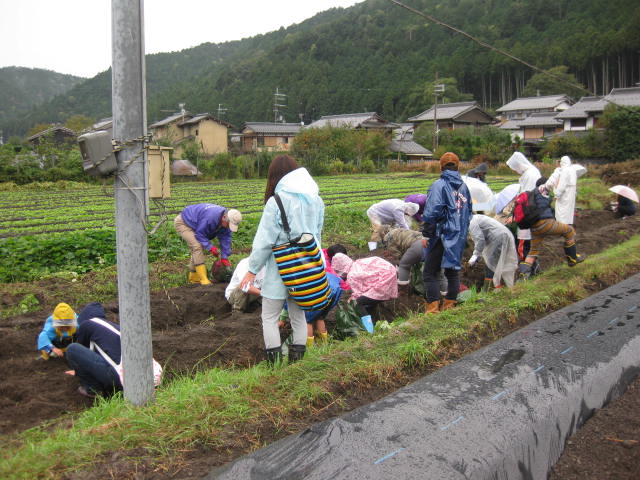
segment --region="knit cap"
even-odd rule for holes
[[[454,164],[457,168],[459,164],[459,158],[455,153],[451,152],[445,152],[440,158],[440,166],[442,170],[446,165],[450,164]]]

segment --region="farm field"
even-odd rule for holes
[[[53,183],[50,187],[31,190],[0,190],[0,238],[82,230],[114,226],[114,209],[113,186],[96,186],[81,184],[71,184],[62,190]],[[262,210],[265,179],[257,180],[233,180],[202,183],[178,183],[171,185],[171,198],[151,202],[149,222],[154,225],[165,214],[171,221],[187,204],[202,203],[213,203],[238,209],[249,218],[256,218]],[[387,198],[402,198],[411,193],[426,193],[428,185],[439,176],[413,173],[407,174],[331,176],[317,178],[321,195],[327,207],[348,204],[355,208],[368,205]],[[494,191],[498,191],[508,184],[518,180],[514,177],[491,177],[490,185]]]
[[[573,296],[555,294],[532,309],[523,308],[516,319],[498,318],[488,328],[450,339],[447,348],[437,350],[438,360],[369,374],[361,377],[324,380],[321,385],[329,392],[301,401],[280,391],[275,395],[299,406],[282,412],[256,400],[257,418],[241,429],[232,419],[208,433],[205,425],[195,441],[181,442],[179,433],[146,434],[150,447],[127,440],[101,451],[90,461],[83,461],[79,471],[74,459],[85,449],[83,440],[75,440],[78,452],[53,451],[58,472],[40,476],[51,478],[182,478],[201,478],[213,466],[223,464],[245,452],[309,425],[376,399],[398,387],[544,314],[556,304],[571,303]],[[3,373],[0,395],[0,444],[18,445],[22,442],[50,451],[51,446],[42,443],[49,433],[56,435],[78,422],[78,414],[88,409],[93,403],[75,393],[77,382],[61,373],[67,368],[62,360],[45,362],[39,359],[33,343],[43,321],[55,304],[63,298],[79,310],[87,290],[104,303],[110,319],[118,320],[118,298],[104,290],[104,276],[89,272],[76,282],[59,278],[45,278],[30,283],[0,286],[2,308],[19,302],[24,292],[29,290],[38,300],[38,309],[0,319],[0,328],[6,340],[6,348],[0,351]],[[159,394],[159,402],[176,390],[172,383],[216,367],[232,370],[249,368],[263,359],[259,310],[233,318],[223,297],[224,283],[209,287],[183,284],[153,291],[151,300],[154,356],[166,366],[167,384]],[[364,212],[370,204],[380,199],[424,191],[434,177],[404,174],[386,176],[373,182],[369,176],[319,178],[319,184],[328,208],[325,243],[344,242],[353,256],[364,256],[368,222]],[[587,295],[640,268],[640,259],[636,252],[629,255],[626,268],[614,266],[617,256],[604,261],[587,262],[576,269],[563,268],[563,256],[558,242],[545,243],[543,269],[559,276],[554,283],[582,282]],[[581,210],[576,222],[580,252],[593,256],[638,235],[640,224],[638,217],[619,221],[605,210]],[[422,300],[415,294],[384,306],[379,315],[391,321],[400,317],[423,325]],[[315,370],[318,363],[336,368],[331,362],[337,357],[355,355],[349,342],[334,342],[330,347],[310,353],[304,364]],[[115,406],[115,424],[89,427],[80,436],[123,438],[117,420],[125,414]],[[186,266],[183,258],[157,262],[150,275],[171,275],[178,279]],[[1,457],[8,469],[14,461],[25,465],[13,478],[32,478],[38,463],[29,468],[26,460],[10,448]],[[255,197],[255,222],[259,216],[264,182],[249,182],[250,188],[238,181],[234,189]],[[505,291],[482,297],[487,307],[495,300],[510,298],[510,302],[532,290],[518,285],[512,297]],[[482,279],[482,266],[463,270],[463,282],[472,287]],[[347,219],[355,231],[347,233],[341,215],[345,207],[354,211],[359,221]],[[506,178],[490,184],[495,192],[514,178]],[[191,410],[199,409],[192,403],[187,410],[178,414],[190,422]],[[592,273],[610,263],[616,273]],[[217,201],[201,193],[198,198],[184,202]],[[237,257],[246,255],[249,244],[243,243]],[[207,408],[212,412],[220,406],[212,399]],[[184,184],[205,191],[210,185]],[[22,441],[19,433],[34,427],[32,431]],[[338,184],[331,204],[331,184]],[[634,450],[621,450],[620,455],[633,455]],[[180,184],[175,186],[176,197],[182,188]],[[213,393],[203,390],[204,400]],[[388,256],[383,249],[373,254]],[[333,328],[333,317],[329,317],[329,329]],[[278,382],[275,378],[267,377],[266,382]],[[301,375],[300,366],[291,369]],[[346,204],[345,198],[359,199]],[[630,249],[637,252],[637,241]],[[388,185],[405,182],[402,187]],[[367,349],[380,341],[374,339]],[[9,471],[0,469],[0,477]],[[182,207],[176,202],[175,213]],[[251,228],[243,233],[250,237]],[[223,187],[233,187],[233,181]]]

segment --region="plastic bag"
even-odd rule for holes
[[[350,301],[348,302],[339,304],[335,313],[336,321],[335,327],[333,333],[333,337],[338,340],[343,340],[350,337],[355,337],[361,332],[366,332],[356,305],[355,301]]]

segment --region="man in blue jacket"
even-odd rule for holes
[[[205,203],[186,206],[176,217],[174,221],[174,227],[190,248],[191,256],[189,267],[189,283],[211,284],[205,265],[205,251],[210,251],[215,258],[220,254],[218,248],[210,241],[217,237],[220,245],[222,266],[231,267],[228,258],[231,254],[231,244],[232,232],[236,232],[243,217],[238,210],[226,208],[218,205]]]
[[[455,153],[447,152],[440,157],[441,178],[435,181],[429,188],[423,216],[422,243],[425,250],[425,259],[423,271],[423,278],[425,286],[426,313],[436,313],[441,310],[446,310],[455,306],[460,286],[459,273],[462,263],[462,257],[466,244],[467,234],[472,213],[472,202],[469,190],[458,172],[459,158]],[[440,309],[440,294],[438,273],[443,269],[448,282],[447,293]]]
[[[74,375],[79,378],[81,384],[77,392],[84,396],[93,397],[97,395],[108,395],[122,389],[120,376],[115,367],[121,363],[121,338],[119,334],[120,329],[119,325],[107,321],[105,310],[99,302],[88,303],[78,316],[78,326],[76,343],[72,343],[67,349],[66,354],[67,360],[72,370],[65,372],[69,375]]]

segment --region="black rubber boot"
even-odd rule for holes
[[[282,350],[281,346],[265,350],[266,354],[267,362],[271,365],[275,365],[276,363],[280,363],[282,360]]]
[[[528,280],[531,277],[533,265],[526,262],[520,262],[518,268],[517,273],[517,277],[516,281]]]
[[[304,356],[306,349],[306,345],[289,345],[288,362],[291,363],[296,361],[301,360]]]
[[[575,244],[570,247],[564,247],[564,251],[566,256],[569,267],[572,267],[584,261],[585,256],[577,254],[576,246]]]

